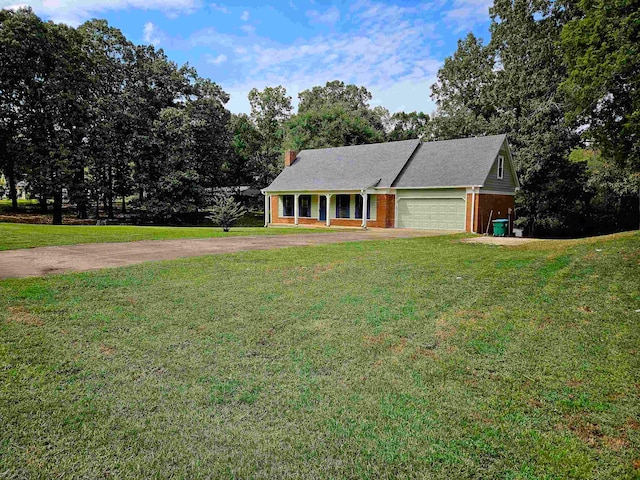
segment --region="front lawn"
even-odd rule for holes
[[[640,340],[640,236],[637,232],[593,239],[534,243],[514,248],[459,243],[456,236],[375,241],[201,257],[79,274],[0,281],[0,472],[9,478],[508,478],[637,478],[640,468],[640,371],[638,359]]]
[[[267,235],[318,233],[336,230],[323,229],[276,227],[232,227],[230,232],[224,233],[220,227],[164,227],[142,226],[101,226],[67,225],[62,226],[9,223],[0,223],[0,250],[5,250],[54,245],[64,245],[86,243],[98,243],[127,242],[141,240],[162,240],[192,238],[208,238],[232,236]]]

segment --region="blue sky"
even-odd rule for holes
[[[40,17],[76,26],[91,18],[105,18],[134,42],[152,44],[164,49],[170,59],[180,64],[187,62],[196,68],[200,76],[207,77],[221,85],[232,97],[227,106],[234,113],[249,112],[247,94],[252,87],[284,85],[296,104],[298,92],[334,79],[367,87],[373,94],[372,105],[383,105],[393,113],[399,110],[432,112],[435,106],[430,98],[430,87],[443,60],[455,51],[457,40],[471,31],[487,40],[491,0],[376,1],[370,0],[343,2],[328,0],[284,0],[271,2],[178,0],[0,0],[0,7],[31,6]]]

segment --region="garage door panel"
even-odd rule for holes
[[[464,199],[448,198],[428,198],[406,199],[398,199],[398,228],[405,228],[428,229],[451,230],[464,230],[465,224],[466,205]]]

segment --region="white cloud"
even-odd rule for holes
[[[235,41],[234,37],[217,32],[214,28],[210,27],[193,33],[189,38],[188,41],[189,46],[193,47],[202,46],[211,46],[216,45],[228,47],[232,47]]]
[[[470,30],[477,25],[490,21],[489,13],[489,9],[493,4],[493,0],[453,0],[451,9],[443,11],[442,15],[446,23],[454,28],[454,32],[458,33],[463,31]]]
[[[214,3],[212,3],[208,6],[213,10],[218,11],[222,13],[227,14],[231,13],[229,9],[226,7],[225,6]]]
[[[146,10],[157,10],[171,16],[183,13],[191,13],[200,7],[201,0],[79,0],[30,0],[25,2],[23,6],[30,6],[37,14],[58,22],[66,23],[75,26],[89,19],[109,11],[121,10],[131,8]],[[12,1],[0,0],[0,8],[6,8],[16,6]]]
[[[21,8],[26,8],[30,5],[24,4],[9,4],[11,5],[2,6],[2,9],[11,10],[17,10]],[[1,5],[3,5],[1,1],[0,4]]]
[[[232,98],[227,107],[233,112],[248,112],[250,107],[246,97],[249,90],[254,87],[262,89],[266,86],[284,85],[297,105],[297,94],[301,91],[336,79],[366,87],[375,95],[371,105],[383,105],[391,111],[422,111],[429,113],[435,109],[430,97],[430,85],[434,83],[436,74],[442,64],[441,60],[430,55],[430,43],[438,41],[439,37],[434,33],[436,25],[425,21],[423,9],[412,7],[400,7],[365,1],[350,10],[345,20],[352,23],[356,27],[350,31],[320,35],[287,45],[278,44],[268,39],[260,38],[236,37],[232,41],[236,49],[234,64],[240,71],[236,77],[244,80],[238,81],[220,82]],[[236,50],[241,44],[245,54]]]
[[[250,16],[250,15],[249,11],[244,10],[240,17],[242,21],[248,21]]]
[[[255,27],[251,25],[242,25],[240,28],[242,31],[249,35],[251,35],[255,33]]]
[[[148,22],[144,24],[143,34],[143,38],[146,43],[156,46],[161,42],[161,39],[156,26],[152,22]]]
[[[218,55],[219,56],[214,57],[210,54],[205,54],[205,59],[207,63],[215,65],[219,65],[227,61],[227,59],[226,55],[222,54]]]
[[[306,12],[307,17],[313,21],[319,23],[335,24],[340,18],[340,11],[337,7],[333,6],[322,13],[317,10],[310,10]]]

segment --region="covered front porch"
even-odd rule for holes
[[[395,195],[364,190],[362,191],[276,192],[265,193],[265,225],[274,224],[308,225],[323,226],[377,227],[388,228],[394,226]]]

